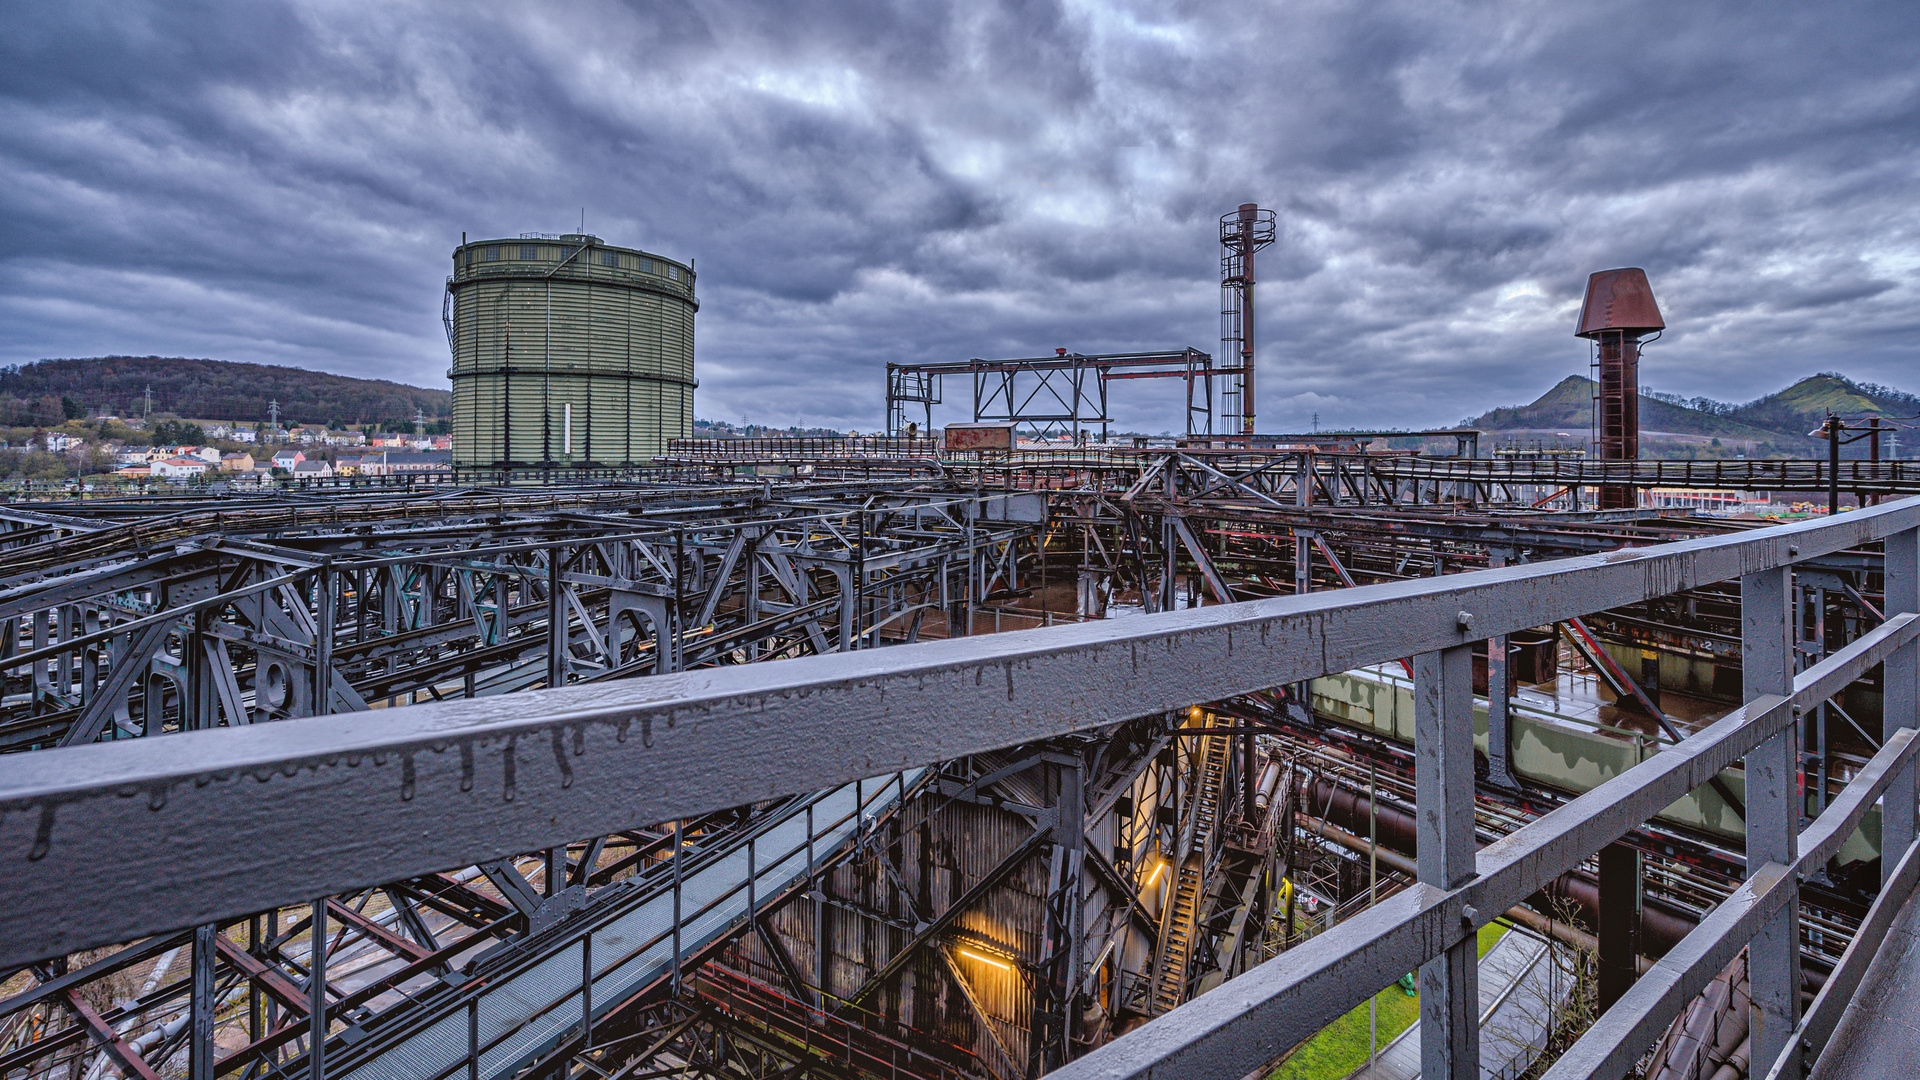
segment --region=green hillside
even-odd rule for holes
[[[1467,421],[1467,425],[1489,431],[1524,430],[1556,430],[1584,433],[1590,429],[1595,385],[1589,378],[1568,376],[1529,405],[1497,409]],[[1730,418],[1699,411],[1642,395],[1639,399],[1641,430],[1751,440],[1772,440],[1779,437],[1776,432]]]
[[[296,368],[203,359],[148,357],[98,357],[46,360],[19,366],[0,367],[0,423],[11,425],[55,425],[76,406],[88,412],[141,416],[150,389],[153,410],[192,419],[266,422],[269,402],[278,400],[282,424],[407,425],[419,409],[430,421],[451,417],[450,390],[422,388],[384,380],[368,380]]]
[[[1779,392],[1735,408],[1729,415],[1746,423],[1786,434],[1802,436],[1820,426],[1829,412],[1849,418],[1881,416],[1911,415],[1915,410],[1910,402],[1900,401],[1898,391],[1887,393],[1887,388],[1862,387],[1839,375],[1825,373],[1806,378]]]
[[[1804,456],[1824,453],[1824,442],[1807,435],[1822,424],[1829,411],[1848,418],[1911,416],[1920,411],[1920,398],[1893,388],[1860,384],[1833,372],[1805,378],[1778,392],[1741,405],[1701,398],[1681,399],[1673,395],[1639,396],[1643,443],[1659,443],[1662,437],[1643,433],[1667,433],[1688,438],[1666,441],[1699,443],[1702,439],[1739,443],[1739,452]],[[1562,431],[1582,436],[1591,429],[1593,381],[1585,377],[1572,374],[1527,405],[1495,409],[1464,423],[1492,433]],[[1845,457],[1866,456],[1865,443],[1845,448]]]

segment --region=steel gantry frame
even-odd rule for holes
[[[0,913],[0,964],[38,963],[84,949],[253,915],[310,897],[328,897],[705,815],[1066,736],[1401,657],[1413,656],[1421,830],[1417,884],[1139,1030],[1059,1068],[1060,1076],[1237,1075],[1256,1068],[1414,966],[1422,968],[1422,1046],[1430,1076],[1477,1074],[1473,930],[1744,756],[1749,864],[1745,884],[1660,961],[1556,1064],[1551,1075],[1621,1075],[1677,1009],[1744,946],[1753,952],[1756,1060],[1790,1071],[1803,1039],[1817,1041],[1920,869],[1912,850],[1916,652],[1920,615],[1920,499],[1820,521],[1502,569],[1119,620],[541,691],[58,749],[0,760],[0,858],[10,855],[14,902]],[[1468,651],[1474,640],[1650,600],[1717,581],[1739,581],[1747,678],[1742,708],[1476,853]],[[1810,1013],[1800,1014],[1794,917],[1799,876],[1819,870],[1881,797],[1887,888]],[[1887,737],[1872,762],[1803,830],[1795,789],[1798,716],[1877,665],[1886,665]],[[1789,601],[1795,566],[1866,546],[1884,546],[1884,623],[1795,675]],[[381,819],[377,844],[352,825]],[[194,985],[216,993],[211,970]]]
[[[1052,357],[887,364],[886,410],[889,436],[907,435],[910,425],[930,434],[933,406],[942,402],[946,378],[964,376],[970,380],[972,421],[1013,421],[1038,438],[1070,437],[1076,444],[1091,436],[1097,426],[1099,439],[1106,440],[1111,422],[1108,391],[1110,381],[1175,378],[1184,382],[1186,435],[1212,434],[1215,367],[1211,355],[1189,348],[1156,352],[1088,355],[1061,349]],[[909,415],[918,406],[919,419]]]

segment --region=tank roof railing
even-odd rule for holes
[[[10,901],[0,909],[0,968],[573,841],[1073,733],[1403,657],[1414,658],[1420,881],[1409,889],[1052,1073],[1063,1080],[1241,1076],[1262,1067],[1410,970],[1421,969],[1425,1075],[1478,1076],[1475,930],[1745,757],[1749,873],[1736,892],[1650,970],[1550,1069],[1549,1076],[1621,1076],[1684,1005],[1743,948],[1751,947],[1755,1066],[1797,1078],[1803,1038],[1816,1046],[1920,872],[1914,837],[1916,689],[1920,650],[1920,497],[1840,515],[1743,533],[1534,564],[1136,617],[498,696],[50,750],[0,759],[0,842]],[[1475,850],[1471,645],[1476,641],[1718,582],[1739,580],[1743,598],[1745,703],[1732,713],[1487,847]],[[1794,913],[1800,876],[1819,870],[1883,793],[1884,888],[1858,939],[1803,1018]],[[1798,716],[1884,663],[1888,735],[1874,760],[1803,830],[1796,781]],[[1798,675],[1793,673],[1793,564],[1884,542],[1885,622]]]

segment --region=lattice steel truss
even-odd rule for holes
[[[1300,716],[1297,690],[1281,686],[1204,715],[1096,702],[1115,722],[1024,734],[1030,720],[897,772],[822,786],[496,857],[449,852],[442,871],[360,881],[315,901],[220,917],[113,952],[66,953],[0,974],[14,981],[0,1007],[0,1078],[65,1068],[77,1075],[383,1077],[750,1075],[1016,1077],[1055,1068],[1112,1037],[1120,1017],[1154,1011],[1155,982],[1172,984],[1175,1004],[1257,964],[1274,886],[1274,813],[1255,814],[1253,740]],[[1319,591],[1646,545],[1718,529],[1646,515],[1473,509],[1513,475],[1421,471],[1444,463],[1293,452],[1058,455],[929,471],[924,444],[821,447],[815,477],[621,489],[449,490],[432,495],[109,502],[0,508],[0,649],[5,656],[0,738],[15,752],[92,740],[165,756],[169,733],[331,714],[378,743],[391,705],[466,698],[484,724],[515,722],[519,690],[605,683],[607,694],[693,701],[683,718],[652,707],[619,740],[640,749],[692,739],[717,668],[964,634],[1064,569],[1074,582],[1074,619],[1094,619],[1125,591],[1147,612]],[[652,806],[657,784],[608,789],[574,731],[487,744],[451,727],[420,751],[420,789],[442,798],[445,754],[463,751],[468,782],[501,787],[487,821],[538,812],[516,797],[516,774]],[[1876,564],[1837,550],[1801,559],[1793,595],[1810,663],[1875,623]],[[490,825],[450,815],[424,831],[380,820],[312,825],[313,846],[369,860]],[[1171,976],[1155,874],[1198,857],[1198,896],[1222,898],[1193,913],[1191,946]],[[1620,634],[1728,619],[1738,600],[1707,588],[1623,614]],[[992,715],[1028,680],[1020,646],[983,643],[993,662],[966,660],[972,707]],[[798,683],[758,706],[767,742],[819,707]],[[396,819],[415,797],[415,760],[384,749],[366,768],[396,775]],[[285,803],[238,827],[265,849],[286,850]],[[76,843],[60,810],[9,818],[53,846]],[[167,811],[166,787],[132,786],[124,797],[134,825]],[[674,784],[702,784],[738,763],[681,756]],[[825,479],[835,468],[862,475],[895,448],[906,465],[896,480]],[[727,470],[781,459],[777,445],[710,456]],[[241,873],[280,881],[285,865],[234,852]],[[171,863],[148,839],[118,855],[159,869]],[[196,866],[215,862],[186,831],[168,842]],[[1155,656],[1121,649],[1106,657],[1115,677]],[[1195,806],[1214,804],[1219,835],[1194,836]],[[1805,759],[1811,777],[1827,760],[1822,704],[1818,753]],[[768,773],[791,769],[790,752],[754,760]],[[841,733],[884,748],[892,730]]]
[[[1011,421],[1031,436],[1045,439],[1065,436],[1078,444],[1096,433],[1104,442],[1112,425],[1108,392],[1110,382],[1141,379],[1179,379],[1184,383],[1186,435],[1193,436],[1213,433],[1213,357],[1190,348],[1158,352],[1089,355],[1060,350],[1053,356],[908,364],[888,363],[886,405],[889,436],[907,435],[912,424],[922,433],[931,433],[934,405],[941,402],[946,378],[964,376],[970,380],[972,421]]]

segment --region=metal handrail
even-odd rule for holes
[[[1799,710],[1835,694],[1876,664],[1888,663],[1888,730],[1913,726],[1916,639],[1920,639],[1920,498],[1833,517],[1726,536],[1430,579],[1042,629],[494,697],[55,750],[0,761],[0,858],[8,859],[11,903],[0,909],[0,967],[574,840],[1033,741],[1411,655],[1416,673],[1416,748],[1422,817],[1420,884],[1058,1071],[1061,1077],[1245,1075],[1415,966],[1423,967],[1423,1044],[1436,1075],[1476,1073],[1471,962],[1474,929],[1744,756],[1788,744]],[[1786,619],[1748,618],[1748,669],[1783,692],[1753,693],[1740,709],[1474,855],[1469,646],[1476,640],[1735,578],[1779,591],[1792,564],[1887,540],[1887,622],[1790,681],[1763,668],[1786,657]],[[1592,1061],[1602,1075],[1645,1048],[1638,1036],[1659,1024],[1797,893],[1796,873],[1816,867],[1885,789],[1887,851],[1905,851],[1913,832],[1913,739],[1889,742],[1803,838],[1801,855],[1767,862],[1574,1047],[1556,1076]],[[1792,769],[1771,797],[1749,767],[1749,828],[1793,829]],[[1756,1061],[1773,1058],[1777,1033],[1756,1041]]]

